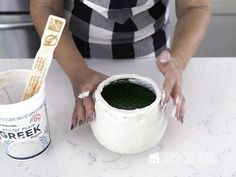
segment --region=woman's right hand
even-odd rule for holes
[[[93,93],[96,89],[100,82],[101,82],[107,78],[108,76],[93,70],[87,67],[80,69],[71,79],[75,100],[75,105],[72,117],[72,122],[71,129],[75,128],[79,123],[79,127],[85,123],[89,123],[89,121],[92,121],[95,117],[95,115],[94,102],[92,97]],[[85,91],[89,91],[90,93],[88,97],[82,99],[77,97],[79,94],[85,92]]]

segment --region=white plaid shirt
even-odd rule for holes
[[[168,47],[169,33],[169,15],[168,8],[169,0],[74,0],[73,8],[69,26],[76,44],[83,57],[88,58],[111,58],[115,59],[128,58],[135,58],[153,54],[153,56],[157,56],[160,52],[162,50]]]

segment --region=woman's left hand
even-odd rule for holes
[[[161,52],[156,61],[156,64],[161,73],[164,75],[165,79],[164,79],[162,95],[161,106],[164,110],[171,96],[173,98],[174,106],[173,113],[172,111],[172,116],[178,120],[183,124],[183,120],[185,111],[185,100],[184,95],[182,89],[182,73],[183,69],[182,68],[178,62],[174,57],[172,57],[170,52],[166,50],[165,50]]]

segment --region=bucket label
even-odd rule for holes
[[[34,116],[38,113],[40,113],[40,114],[39,115],[41,120],[41,115],[43,114],[39,112],[41,112],[44,108],[46,112],[46,105],[46,103],[45,102],[41,104],[38,108],[31,112],[21,116],[15,117],[2,117],[1,115],[0,119],[0,123],[2,122],[6,122],[7,124],[11,123],[12,124],[14,122],[19,121],[26,119],[28,120],[29,118],[31,123],[33,122],[36,122],[36,118],[35,120],[36,116]],[[10,125],[6,125],[4,126],[9,126]],[[22,123],[25,124],[25,122]],[[45,111],[45,115],[46,113]],[[18,123],[19,126],[19,122]],[[1,125],[3,126],[5,125]],[[12,126],[11,124],[10,126]]]
[[[24,138],[33,137],[37,135],[37,134],[42,132],[40,128],[39,129],[40,124],[38,124],[37,127],[33,127],[29,129],[25,128],[19,129],[12,129],[12,131],[7,133],[8,132],[0,131],[0,136],[1,134],[2,138],[13,140],[14,139],[20,139]]]
[[[27,114],[18,117],[12,118],[6,118],[0,117],[0,138],[5,148],[6,153],[11,157],[17,159],[28,159],[36,156],[43,152],[49,146],[50,140],[49,129],[47,119],[47,115],[46,102],[44,101],[38,108],[31,112]]]

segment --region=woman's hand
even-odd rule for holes
[[[182,70],[183,70],[181,66],[178,62],[174,57],[172,57],[170,52],[166,50],[165,50],[161,52],[156,61],[157,66],[160,71],[164,76],[165,77],[163,85],[162,97],[161,104],[162,109],[165,109],[166,105],[171,97],[172,97],[174,101],[174,108],[172,114],[172,116],[178,120],[182,123],[183,123],[183,119],[185,111],[185,100],[182,89]]]
[[[93,93],[96,89],[99,83],[107,78],[107,76],[101,73],[95,71],[87,67],[83,68],[80,68],[76,76],[75,74],[71,80],[72,85],[75,98],[75,106],[72,117],[72,122],[71,129],[75,128],[78,123],[80,127],[83,123],[87,123],[95,118],[95,113],[94,104],[92,96]],[[89,91],[90,93],[88,97],[82,99],[77,97],[79,94],[85,92],[85,91]]]

